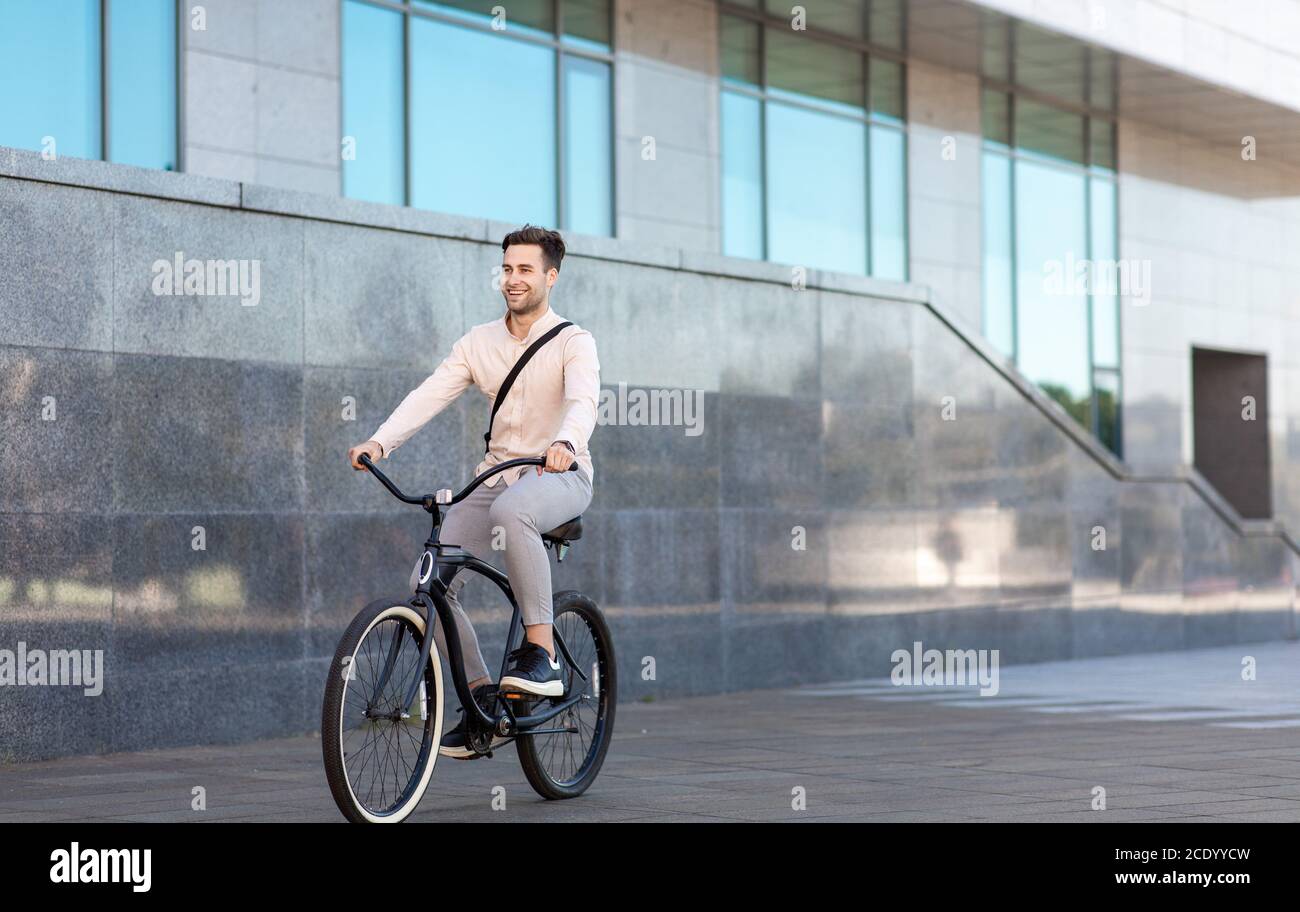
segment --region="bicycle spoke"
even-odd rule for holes
[[[531,750],[547,776],[558,785],[569,786],[580,780],[586,773],[599,745],[603,701],[598,692],[600,669],[600,647],[595,630],[581,613],[572,610],[561,613],[554,621],[557,632],[564,643],[573,664],[566,663],[564,675],[566,697],[580,696],[580,700],[542,727],[562,729],[549,734],[534,736]],[[587,677],[586,681],[576,673],[579,668]]]
[[[358,802],[372,814],[390,813],[406,799],[417,778],[421,754],[435,747],[431,741],[439,735],[430,730],[434,722],[429,712],[427,682],[417,692],[410,708],[400,705],[419,663],[421,645],[419,632],[405,619],[386,618],[369,630],[355,652],[343,692],[343,728],[340,734],[344,757],[344,773]],[[389,659],[393,664],[381,691],[377,686]],[[399,716],[410,710],[407,719]]]

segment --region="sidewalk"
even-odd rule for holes
[[[570,802],[543,802],[528,787],[511,746],[485,761],[440,761],[414,821],[1069,821],[1300,821],[1300,644],[1274,643],[1001,668],[999,695],[980,698],[974,688],[895,687],[885,680],[619,705],[614,741],[600,778],[586,796]],[[0,766],[0,822],[71,820],[156,821],[341,821],[324,781],[319,738],[297,737],[249,744],[189,748]],[[1258,681],[1242,682],[1239,669],[1246,654],[1258,660]],[[206,811],[189,809],[195,787],[206,790]],[[1093,789],[1105,788],[1106,811],[1092,811]],[[491,807],[496,786],[505,788],[506,810]],[[792,810],[792,796],[802,788],[807,809]]]

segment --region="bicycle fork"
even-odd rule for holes
[[[385,658],[381,674],[375,692],[378,696],[383,693],[394,668],[406,634],[406,629],[404,625],[399,624]],[[403,721],[411,717],[407,709],[414,699],[416,688],[410,688],[407,693],[405,701],[397,708],[397,719]],[[423,650],[422,660],[417,667],[416,681],[417,687],[423,676],[424,663],[428,661],[428,648]],[[370,707],[367,707],[367,715],[370,715]]]

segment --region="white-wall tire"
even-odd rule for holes
[[[327,780],[336,803],[347,819],[360,823],[397,823],[407,818],[418,806],[426,791],[438,757],[443,721],[443,678],[436,642],[430,644],[430,655],[424,678],[425,695],[423,702],[425,713],[420,752],[416,758],[417,768],[403,791],[404,798],[385,813],[375,813],[358,796],[349,777],[345,739],[348,731],[344,723],[344,713],[358,706],[348,700],[347,674],[356,667],[358,653],[374,628],[385,621],[395,619],[407,624],[423,638],[428,634],[423,616],[413,607],[395,598],[372,602],[358,614],[342,637],[328,673],[323,703],[321,733]]]

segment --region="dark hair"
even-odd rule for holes
[[[565,253],[565,244],[559,232],[528,224],[506,235],[502,242],[503,254],[510,245],[536,244],[542,248],[543,262],[546,270],[553,268],[558,270]]]

